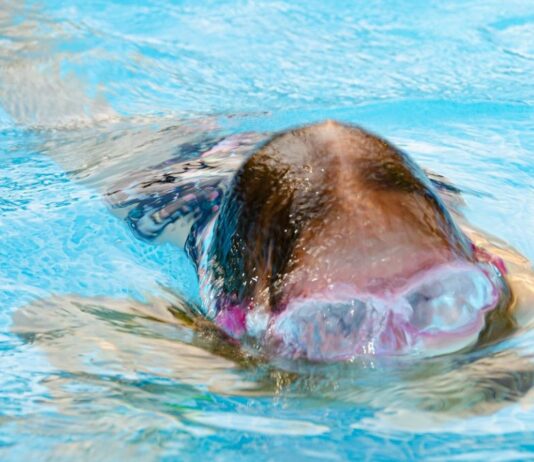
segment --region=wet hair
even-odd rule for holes
[[[445,241],[448,233],[459,233],[422,170],[403,153],[381,139],[357,127],[330,122],[309,126],[276,135],[247,160],[238,172],[224,200],[217,221],[208,255],[211,271],[225,295],[240,301],[253,299],[258,287],[268,290],[269,302],[272,308],[277,306],[284,275],[290,268],[296,243],[304,230],[309,231],[311,225],[328,219],[329,209],[351,198],[343,188],[350,192],[355,183],[370,190],[401,191],[422,196],[437,213],[439,224]]]
[[[239,300],[252,298],[256,284],[260,282],[268,286],[271,304],[275,303],[275,289],[288,267],[293,248],[302,230],[310,220],[318,217],[323,212],[327,184],[323,178],[310,177],[309,167],[313,161],[311,152],[282,152],[277,146],[277,142],[286,134],[274,137],[261,149],[250,158],[237,173],[224,201],[216,226],[210,255],[216,277],[222,281],[224,294],[233,294]]]

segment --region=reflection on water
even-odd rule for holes
[[[171,158],[193,158],[197,153],[186,149],[200,139],[244,131],[267,132],[330,117],[361,124],[385,136],[413,155],[422,165],[446,176],[463,191],[464,212],[471,223],[500,237],[533,261],[534,228],[532,87],[528,79],[532,65],[532,15],[526,2],[484,2],[414,5],[399,1],[380,6],[312,2],[108,2],[0,1],[0,346],[3,361],[0,377],[0,452],[2,460],[113,460],[124,457],[139,460],[183,459],[308,460],[415,459],[451,460],[461,456],[502,460],[532,457],[534,338],[526,315],[519,320],[523,328],[506,341],[480,351],[418,361],[362,358],[350,364],[323,366],[295,363],[266,363],[248,356],[206,328],[196,329],[173,311],[199,302],[194,271],[181,250],[170,244],[155,245],[137,240],[106,207],[101,194],[111,182]],[[513,274],[525,300],[533,292],[528,262],[516,262],[524,269]]]
[[[107,455],[87,443],[87,438],[95,438],[121,452],[126,450],[139,457],[140,446],[160,454],[155,442],[160,439],[169,442],[176,439],[197,451],[214,450],[198,444],[199,439],[215,437],[220,431],[248,435],[280,436],[286,438],[309,436],[326,438],[343,424],[362,434],[374,434],[381,439],[396,434],[412,435],[445,433],[465,437],[485,437],[491,434],[511,434],[528,430],[528,412],[533,403],[534,351],[521,345],[532,343],[531,333],[494,348],[469,355],[456,355],[417,362],[364,358],[352,364],[322,366],[302,364],[263,364],[248,360],[236,349],[221,348],[220,339],[193,329],[171,314],[169,308],[180,303],[179,299],[143,303],[127,300],[63,296],[35,302],[14,312],[12,330],[23,339],[25,354],[47,358],[46,375],[38,383],[40,412],[33,412],[24,419],[25,432],[54,440],[52,455],[65,454]],[[493,416],[500,411],[508,421],[503,429]],[[58,435],[68,426],[70,443],[66,444]],[[6,420],[6,428],[21,421],[19,417]],[[341,413],[343,422],[335,421]]]

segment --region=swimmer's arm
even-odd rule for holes
[[[265,139],[265,135],[257,134],[239,134],[222,139],[204,151],[199,150],[197,158],[188,161],[170,160],[132,174],[112,185],[104,195],[115,214],[123,218],[138,237],[153,241],[170,241],[183,248],[192,227],[200,223],[205,223],[218,210],[225,191],[235,172],[254,150],[259,143]]]

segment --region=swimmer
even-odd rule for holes
[[[108,188],[106,196],[113,209],[123,216],[137,235],[148,240],[167,238],[184,247],[197,268],[203,305],[197,311],[233,339],[261,350],[265,355],[314,361],[343,361],[362,355],[440,355],[495,341],[512,332],[516,326],[516,295],[511,285],[507,264],[483,237],[464,221],[458,209],[458,190],[435,175],[430,177],[404,153],[382,139],[358,127],[329,121],[279,133],[265,140],[263,135],[247,134],[216,140],[205,147],[201,158],[183,162],[168,161],[146,169]]]

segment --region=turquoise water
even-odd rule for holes
[[[170,244],[157,245],[137,240],[122,221],[112,215],[102,199],[99,173],[109,168],[127,171],[173,153],[180,139],[172,127],[196,123],[226,132],[269,131],[328,118],[357,123],[378,133],[405,149],[422,165],[446,176],[464,192],[465,213],[471,223],[498,236],[534,262],[534,8],[525,1],[420,2],[158,1],[0,1],[0,459],[5,460],[207,460],[534,460],[534,334],[524,331],[477,356],[465,355],[415,362],[363,361],[348,365],[309,367],[245,363],[213,341],[200,338],[184,325],[157,322],[142,315],[180,297],[198,300],[195,273],[181,250]]]

